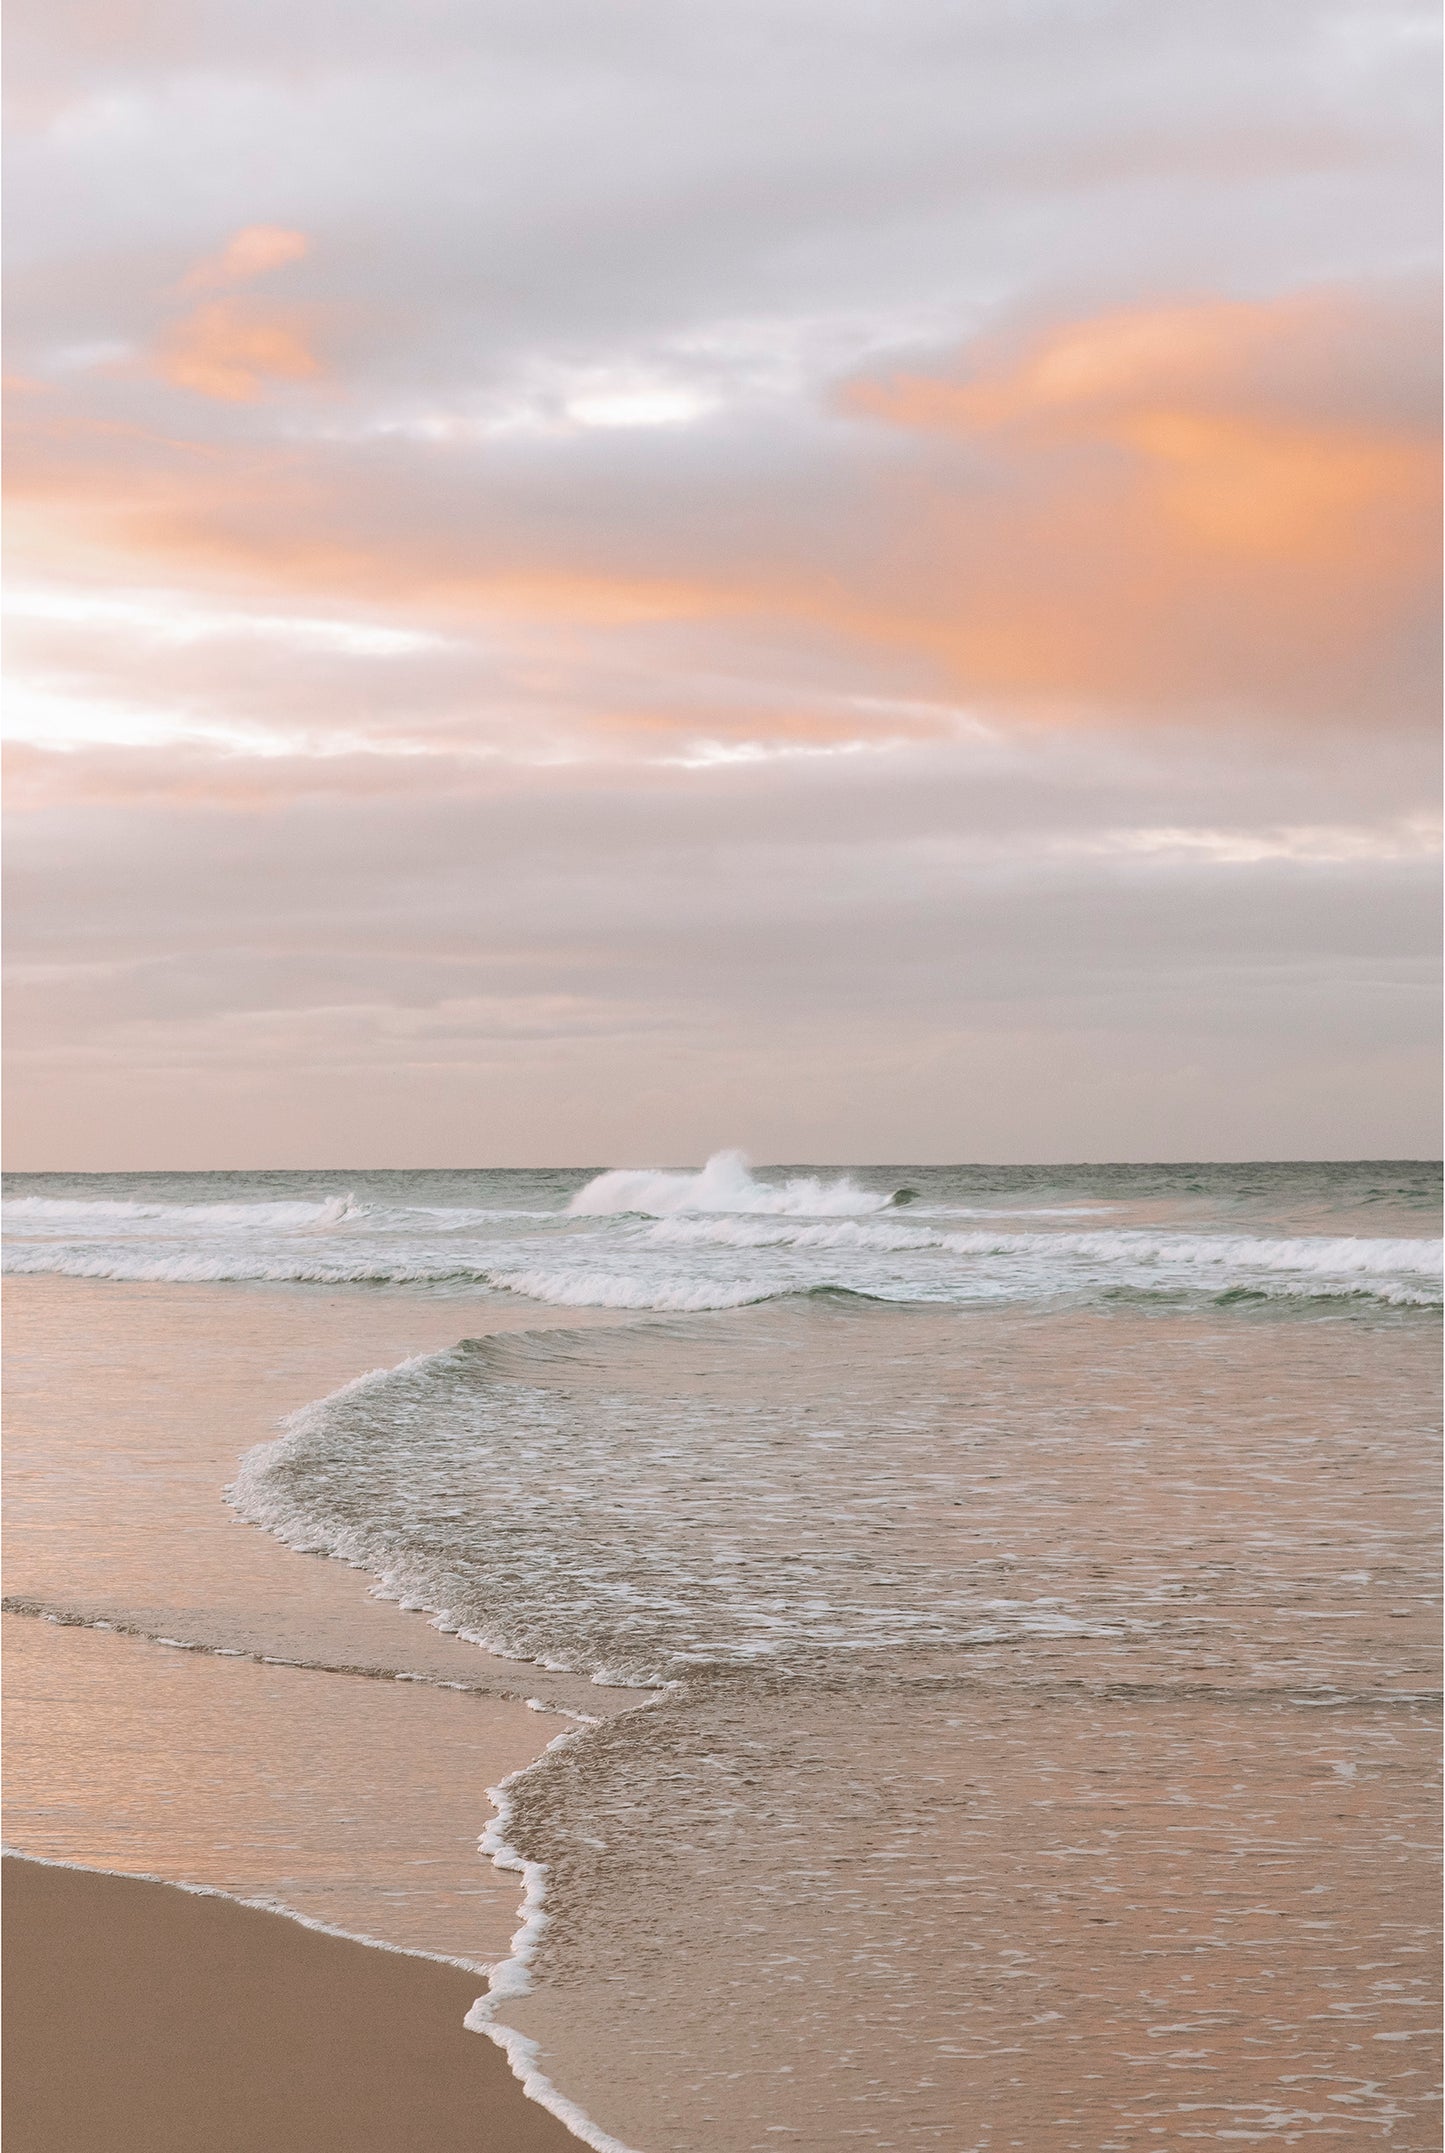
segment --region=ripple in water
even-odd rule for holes
[[[512,1788],[507,1837],[546,1877],[531,1991],[501,2007],[562,2089],[623,2142],[649,2149],[1049,2144],[1084,2152],[1141,2139],[1304,2142],[1345,2122],[1357,2141],[1423,2146],[1421,2026],[1431,1938],[1419,1891],[1432,1650],[1423,1609],[1429,1562],[1431,1327],[1406,1312],[1293,1321],[1269,1310],[960,1311],[822,1298],[596,1331],[480,1341],[347,1387],[246,1462],[235,1500],[293,1544],[339,1554],[494,1649],[663,1690],[647,1709],[571,1741]]]

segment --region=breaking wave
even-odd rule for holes
[[[784,1214],[814,1217],[875,1212],[911,1198],[912,1191],[875,1192],[861,1188],[845,1176],[828,1184],[812,1177],[795,1177],[778,1186],[754,1180],[743,1153],[733,1150],[714,1153],[699,1173],[642,1170],[611,1170],[598,1176],[572,1197],[567,1209],[572,1216],[639,1214],[660,1218],[689,1213]]]
[[[1019,1203],[1011,1187],[972,1188],[962,1175],[919,1179],[930,1193],[905,1213],[906,1189],[864,1188],[847,1175],[758,1180],[737,1152],[722,1152],[695,1173],[614,1170],[584,1182],[572,1174],[428,1177],[395,1175],[358,1188],[216,1177],[179,1202],[168,1186],[14,1195],[7,1205],[6,1270],[157,1284],[271,1283],[322,1287],[407,1286],[457,1293],[508,1293],[559,1307],[689,1313],[814,1293],[844,1292],[890,1302],[928,1301],[963,1308],[1005,1300],[1030,1303],[1128,1298],[1348,1302],[1406,1309],[1440,1304],[1441,1240],[1403,1233],[1330,1231],[1277,1212],[1250,1232],[1225,1206],[1197,1206],[1186,1189],[1171,1218],[1142,1216],[1107,1185],[1077,1190],[1084,1201]],[[1003,1201],[983,1209],[970,1199],[996,1193]]]
[[[12,1244],[6,1250],[3,1269],[10,1275],[49,1274],[114,1282],[206,1284],[211,1283],[284,1283],[326,1285],[454,1284],[488,1285],[489,1271],[441,1256],[429,1259],[421,1255],[360,1257],[292,1256],[242,1248],[231,1252],[179,1251],[151,1254],[134,1247],[92,1249]]]
[[[1440,1275],[1445,1246],[1440,1240],[1339,1237],[1262,1238],[1245,1236],[1144,1233],[1125,1229],[1088,1233],[1022,1233],[954,1232],[912,1226],[858,1224],[756,1225],[728,1220],[668,1220],[651,1228],[650,1239],[678,1243],[706,1243],[753,1249],[778,1246],[805,1249],[946,1250],[973,1256],[1051,1253],[1106,1262],[1166,1263],[1338,1274],[1404,1272],[1424,1276]]]
[[[780,1289],[775,1285],[739,1279],[676,1283],[604,1272],[530,1271],[491,1274],[488,1284],[551,1305],[665,1312],[700,1312],[738,1307],[778,1296]]]
[[[6,1222],[82,1233],[91,1227],[114,1231],[137,1227],[149,1232],[169,1228],[182,1231],[217,1230],[238,1227],[254,1231],[321,1230],[373,1216],[373,1208],[346,1194],[313,1201],[274,1201],[162,1203],[131,1200],[52,1198],[33,1196],[6,1198]]]

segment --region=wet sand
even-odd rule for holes
[[[4,1863],[4,2131],[8,2153],[330,2153],[451,2153],[576,2153],[579,2141],[521,2093],[499,2048],[461,2024],[481,1985],[477,1974],[318,1933],[283,1917],[161,1884],[7,1858]]]
[[[22,1859],[6,1859],[6,2123],[9,2153],[199,2153],[387,2147],[390,2153],[578,2146],[559,2122],[523,2096],[499,2048],[461,2025],[485,1976],[318,1933],[282,1917],[140,1880],[155,1875],[282,1904],[341,1929],[486,1965],[505,1956],[517,1922],[518,1880],[480,1857],[476,1840],[493,1813],[486,1789],[534,1760],[568,1721],[525,1708],[524,1696],[605,1713],[638,1698],[492,1657],[370,1593],[371,1580],[335,1562],[310,1561],[238,1519],[221,1497],[243,1450],[274,1435],[281,1416],[367,1368],[448,1344],[486,1320],[474,1301],[380,1294],[112,1286],[45,1277],[7,1281],[7,1432],[6,1841]]]
[[[103,1283],[42,1275],[4,1280],[6,1351],[5,1589],[7,1607],[78,1623],[297,1664],[375,1674],[399,1671],[512,1699],[534,1696],[594,1714],[637,1698],[613,1698],[584,1679],[498,1659],[373,1595],[373,1580],[334,1562],[309,1561],[237,1517],[222,1497],[245,1451],[276,1436],[284,1417],[370,1369],[443,1348],[479,1332],[617,1323],[617,1315],[383,1290]]]

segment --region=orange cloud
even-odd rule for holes
[[[302,381],[317,376],[323,369],[308,344],[303,328],[295,314],[254,310],[235,300],[210,301],[167,332],[155,353],[155,369],[170,383],[222,401],[256,401],[268,381]]]
[[[1314,294],[1275,302],[1224,302],[1126,311],[1055,327],[1020,345],[984,348],[971,375],[915,374],[849,384],[843,408],[957,445],[910,477],[898,617],[879,629],[935,647],[976,690],[1038,697],[1143,698],[1170,703],[1260,695],[1272,702],[1316,699],[1327,682],[1361,687],[1429,617],[1438,569],[1438,454],[1432,415],[1415,394],[1422,318],[1344,294]]]
[[[266,224],[240,228],[219,252],[200,261],[182,281],[182,290],[197,290],[221,288],[243,282],[306,256],[310,244],[304,232]]]
[[[164,332],[153,355],[153,368],[165,380],[199,394],[227,402],[256,402],[267,383],[315,378],[323,369],[311,348],[304,321],[294,309],[260,308],[233,297],[207,301]],[[236,286],[304,257],[310,245],[304,232],[273,225],[252,225],[238,230],[220,251],[200,261],[181,282],[182,291],[216,290]]]
[[[704,634],[711,668],[759,680],[758,719],[770,736],[798,730],[774,705],[775,651],[803,652],[819,678],[868,683],[870,693],[1037,716],[1292,713],[1389,723],[1421,706],[1433,668],[1436,456],[1419,317],[1396,301],[1338,293],[1271,303],[1218,303],[1113,313],[970,349],[972,363],[850,383],[843,408],[890,430],[890,454],[849,457],[836,498],[853,506],[824,520],[765,485],[715,519],[664,495],[589,496],[584,472],[566,516],[540,512],[523,489],[485,485],[485,461],[446,449],[269,438],[170,440],[140,425],[83,418],[56,394],[13,423],[9,483],[24,505],[11,526],[42,572],[144,585],[160,563],[185,586],[265,593],[266,604],[376,608],[451,632],[487,622],[521,639],[544,627],[556,665],[588,673],[608,637],[635,655],[649,635],[662,653]],[[204,303],[160,348],[159,371],[202,397],[237,403],[320,372],[303,318],[226,297]],[[576,726],[614,731],[616,687],[591,688]],[[678,710],[678,731],[701,730],[703,713]],[[657,723],[652,703],[628,725]]]
[[[6,475],[13,547],[38,573],[97,582],[147,580],[157,563],[188,589],[238,586],[284,607],[293,601],[374,604],[449,624],[484,619],[584,629],[625,629],[754,610],[750,592],[671,560],[619,564],[597,557],[605,548],[564,547],[478,512],[459,522],[417,511],[390,471],[380,496],[368,474],[290,443],[185,441],[142,428],[49,411],[13,424]]]

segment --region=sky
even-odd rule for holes
[[[763,1163],[1436,1156],[1438,259],[1435,8],[1410,0],[390,0],[12,0],[9,80],[8,1151],[13,1170],[688,1163],[735,1144]]]

